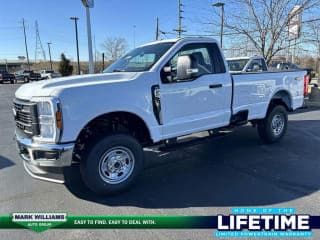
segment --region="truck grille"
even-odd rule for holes
[[[31,136],[39,135],[39,126],[37,112],[37,104],[31,102],[15,99],[13,103],[14,110],[13,108],[13,110],[16,124],[16,128],[19,133],[28,137],[33,137]]]

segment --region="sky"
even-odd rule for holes
[[[26,1],[16,0],[7,1],[1,0],[0,27],[0,59],[9,59],[16,60],[18,56],[26,56],[24,42],[22,23],[22,18],[25,18],[29,56],[31,60],[35,58],[36,33],[35,26],[35,21],[38,20],[39,32],[43,47],[48,56],[48,49],[47,42],[52,42],[52,59],[58,60],[62,51],[70,58],[76,60],[75,32],[74,22],[69,19],[72,15],[79,17],[78,25],[79,33],[80,60],[87,60],[88,55],[87,50],[86,15],[81,0],[57,0],[53,1],[43,0],[30,0]],[[97,51],[102,52],[102,43],[109,37],[121,37],[127,40],[129,49],[133,48],[135,35],[136,46],[154,40],[155,36],[155,29],[156,15],[160,20],[160,28],[164,31],[171,32],[177,26],[177,1],[173,0],[124,0],[120,1],[114,0],[95,0],[95,5],[91,12],[92,34]],[[204,6],[210,8],[210,0],[200,0]],[[190,10],[194,10],[192,4],[195,3],[186,4],[185,11]],[[191,30],[192,28],[190,20],[185,20],[185,22]],[[171,34],[161,37],[176,37],[176,35]],[[134,34],[134,25],[136,25]]]
[[[35,60],[36,33],[35,26],[35,21],[38,21],[39,31],[41,40],[48,59],[48,49],[47,42],[51,42],[52,58],[58,61],[61,53],[65,53],[67,57],[76,60],[76,51],[74,22],[70,20],[71,15],[79,17],[78,25],[79,37],[80,59],[84,61],[88,60],[87,36],[86,27],[86,18],[85,9],[80,0],[57,0],[53,1],[45,0],[0,0],[1,4],[0,25],[0,61],[4,59],[17,60],[17,56],[26,56],[23,33],[22,23],[22,19],[25,18],[29,56],[31,60]],[[100,53],[103,51],[102,43],[109,37],[121,37],[127,40],[129,49],[133,48],[134,44],[137,46],[155,40],[155,28],[156,16],[159,17],[161,30],[170,33],[160,38],[172,38],[177,36],[173,30],[177,27],[177,13],[178,5],[177,0],[95,0],[95,5],[91,12],[92,34],[94,40],[93,44]],[[182,0],[184,13],[183,26],[189,31],[185,34],[213,34],[217,39],[220,30],[219,26],[215,26],[203,24],[204,19],[208,20],[213,19],[218,20],[220,9],[211,7],[214,0]],[[233,7],[226,0],[226,17]]]

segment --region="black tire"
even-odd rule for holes
[[[28,77],[24,77],[24,82],[28,83],[29,82],[29,78]]]
[[[114,135],[107,136],[99,140],[91,146],[86,155],[80,162],[80,170],[82,178],[87,187],[91,189],[94,192],[100,195],[109,195],[121,192],[123,191],[133,184],[137,176],[143,168],[144,154],[142,147],[138,141],[130,135],[122,134],[116,134]],[[124,165],[129,167],[132,157],[133,159],[133,164],[127,174],[123,169],[123,174],[119,173],[112,173],[112,170],[121,170]],[[115,178],[127,177],[120,182],[111,182],[112,175],[107,174],[116,174]],[[115,161],[112,157],[114,156],[118,160],[118,154],[123,150],[124,157],[120,160]]]
[[[262,141],[267,144],[271,144],[276,142],[280,140],[285,134],[287,129],[288,119],[287,112],[285,107],[281,105],[276,105],[268,110],[267,116],[262,120],[258,121],[257,127],[258,133]]]

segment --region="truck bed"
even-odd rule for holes
[[[261,119],[265,117],[268,106],[273,96],[280,91],[284,94],[288,94],[289,96],[291,109],[295,110],[303,105],[303,91],[305,71],[287,71],[281,72],[277,71],[277,72],[244,73],[232,74],[233,82],[233,113],[235,114],[241,111],[248,110],[248,120]]]

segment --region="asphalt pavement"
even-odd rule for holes
[[[74,215],[203,215],[230,214],[231,208],[248,206],[263,207],[295,207],[298,213],[320,215],[320,154],[320,108],[313,107],[300,110],[290,115],[287,133],[282,141],[273,145],[263,145],[259,139],[255,128],[248,126],[236,129],[226,137],[212,140],[206,143],[171,152],[160,152],[155,149],[146,149],[146,167],[135,185],[127,192],[111,197],[96,197],[82,183],[77,167],[64,169],[67,176],[66,184],[56,184],[33,179],[24,170],[20,159],[17,154],[13,138],[14,126],[12,111],[12,100],[18,85],[0,84],[0,215],[6,215],[12,212],[67,212]],[[51,230],[41,233],[36,233],[29,230],[0,230],[0,239],[100,239],[213,239],[214,230],[207,230]],[[314,231],[314,239],[319,238],[319,232]]]

